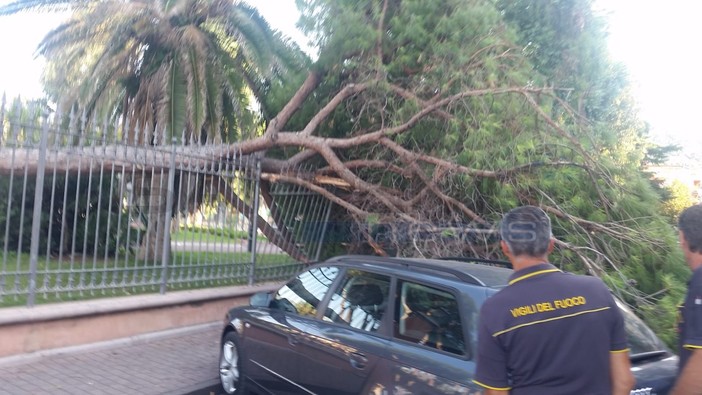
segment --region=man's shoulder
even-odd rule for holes
[[[693,286],[702,286],[702,266],[701,266],[694,270],[690,279],[690,285]]]
[[[563,277],[563,285],[569,290],[582,296],[586,297],[590,300],[594,301],[599,300],[599,303],[611,303],[612,294],[611,291],[603,281],[599,277],[588,275],[572,274],[568,274]]]
[[[576,274],[564,272],[564,274],[561,281],[567,281],[575,285],[579,285],[598,288],[607,289],[605,283],[598,277],[590,275]]]

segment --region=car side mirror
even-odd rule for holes
[[[272,294],[268,292],[257,292],[251,296],[250,301],[250,305],[254,307],[269,307],[272,299]]]

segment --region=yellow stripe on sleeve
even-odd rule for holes
[[[692,345],[688,344],[684,344],[683,347],[683,348],[690,349],[702,349],[702,346]]]
[[[610,353],[623,353],[628,352],[631,350],[628,348],[620,350],[611,350]]]
[[[500,391],[507,391],[511,390],[511,387],[493,387],[482,383],[476,380],[472,380],[474,383],[488,389]]]

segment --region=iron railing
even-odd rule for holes
[[[301,261],[318,260],[331,205],[328,200],[297,185],[267,182],[262,187],[260,157],[230,151],[225,144],[207,145],[171,138],[163,131],[148,145],[127,143],[132,140],[122,129],[122,120],[97,124],[75,114],[63,116],[53,113],[45,106],[16,102],[12,106],[0,101],[0,234],[4,234],[0,250],[0,305],[36,304],[63,300],[144,293],[260,282],[284,279],[300,269]]]

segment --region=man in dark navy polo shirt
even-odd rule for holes
[[[540,209],[533,206],[515,208],[504,216],[500,229],[502,250],[512,263],[514,271],[507,286],[485,302],[481,309],[478,342],[477,370],[474,382],[484,388],[486,394],[549,395],[587,394],[592,395],[628,395],[635,382],[631,370],[623,318],[608,288],[598,278],[564,273],[548,262],[547,258],[554,245],[549,217]]]
[[[671,394],[675,395],[690,394],[702,394],[702,205],[695,205],[684,210],[679,217],[678,224],[680,245],[687,263],[693,272],[689,283],[686,297],[683,304],[680,308],[680,319],[678,324],[679,336],[679,376]]]

